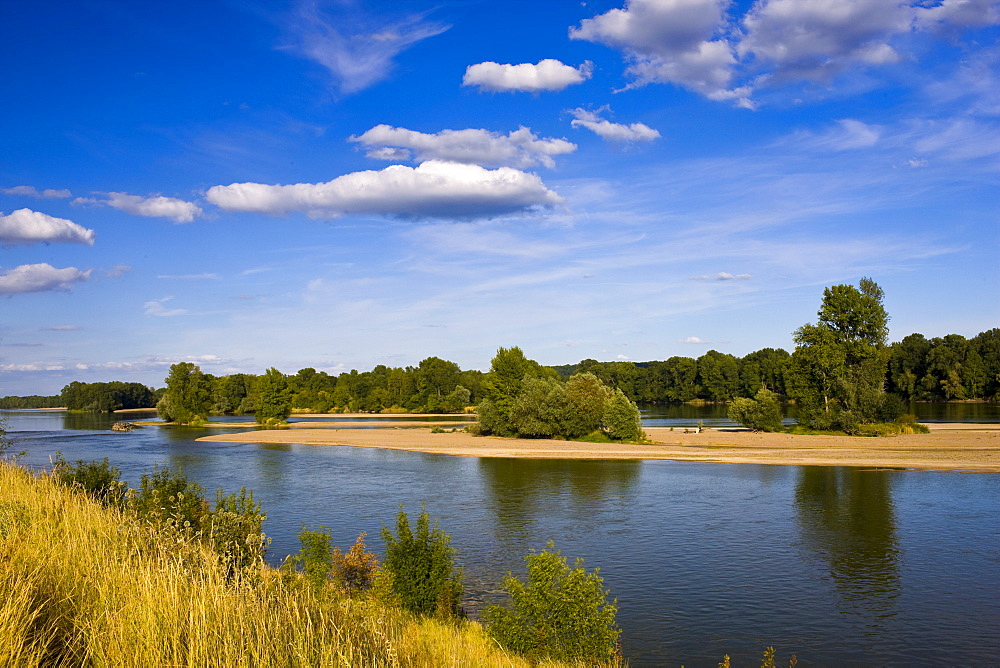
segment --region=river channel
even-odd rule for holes
[[[423,506],[450,536],[465,570],[466,606],[472,616],[498,597],[497,583],[508,570],[523,573],[523,555],[552,541],[569,558],[583,557],[588,568],[599,567],[606,586],[618,600],[623,652],[633,666],[715,666],[728,653],[736,666],[758,665],[762,648],[773,644],[783,665],[794,652],[803,666],[877,665],[881,666],[1000,665],[1000,474],[703,463],[492,459],[330,446],[205,443],[195,439],[227,428],[146,427],[129,433],[109,432],[111,417],[40,411],[2,411],[8,432],[27,453],[22,464],[42,469],[57,450],[70,460],[108,458],[132,484],[155,465],[178,467],[211,492],[250,487],[269,515],[264,529],[272,539],[268,558],[273,564],[297,549],[297,533],[303,525],[329,527],[337,544],[346,548],[365,530],[370,547],[382,551],[378,534],[383,522],[391,525],[401,503],[412,516]],[[688,419],[650,410],[644,417],[649,424],[682,424]],[[702,413],[706,425],[725,418]],[[982,421],[997,421],[989,409]]]

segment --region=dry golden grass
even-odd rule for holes
[[[416,618],[375,598],[354,599],[287,583],[278,572],[263,565],[240,583],[228,582],[218,556],[200,543],[144,525],[129,515],[108,509],[43,477],[37,477],[0,461],[0,592],[0,667],[65,666],[395,666],[412,667],[463,666],[528,666],[525,660],[507,655],[475,622],[450,623]]]

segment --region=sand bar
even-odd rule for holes
[[[878,438],[753,433],[738,429],[707,429],[699,433],[660,427],[645,428],[651,444],[594,444],[552,440],[511,439],[494,437],[476,437],[464,432],[431,433],[430,428],[394,429],[390,427],[367,429],[299,428],[207,436],[197,440],[215,442],[288,443],[381,448],[460,456],[526,458],[613,459],[660,459],[678,461],[794,465],[849,466],[980,472],[1000,472],[1000,424],[949,424],[931,424],[931,433]]]

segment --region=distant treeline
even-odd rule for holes
[[[59,395],[49,396],[32,395],[28,396],[10,396],[0,397],[0,409],[26,409],[49,408],[58,408],[63,406]]]
[[[457,363],[430,356],[415,367],[391,368],[381,365],[363,373],[355,370],[334,376],[308,367],[288,376],[293,408],[322,412],[459,412],[478,403],[482,396],[483,371],[461,370]],[[782,349],[765,348],[740,358],[712,350],[697,358],[675,356],[663,361],[638,362],[600,362],[588,358],[576,364],[552,367],[564,379],[578,372],[591,372],[610,387],[620,389],[628,398],[639,403],[668,403],[700,400],[717,402],[753,396],[762,386],[784,397],[791,370],[789,353]],[[993,328],[971,339],[955,334],[928,339],[916,333],[890,345],[884,388],[905,401],[1000,400],[1000,328]],[[0,397],[0,409],[64,407],[76,410],[104,411],[155,406],[163,392],[137,383],[73,383],[67,385],[59,396]],[[210,376],[213,412],[220,414],[254,413],[254,374]]]

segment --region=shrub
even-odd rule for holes
[[[782,427],[782,416],[780,403],[776,394],[762,387],[756,394],[754,399],[744,398],[737,398],[729,405],[728,414],[729,419],[755,432],[761,431],[770,432],[780,431]]]
[[[79,460],[72,464],[66,461],[59,451],[55,456],[53,473],[57,481],[66,486],[78,489],[86,493],[106,506],[119,504],[124,501],[126,493],[126,484],[120,480],[121,472],[117,467],[110,466],[108,458],[90,461]]]
[[[618,654],[617,640],[621,631],[616,622],[617,605],[615,600],[608,602],[598,568],[589,574],[583,567],[583,559],[577,559],[572,569],[550,541],[544,551],[527,555],[527,583],[509,574],[503,581],[503,587],[510,596],[512,607],[490,606],[484,616],[488,633],[509,650],[526,655],[533,660],[548,659],[571,661],[610,661]]]
[[[454,566],[455,549],[450,546],[450,536],[439,528],[436,521],[432,529],[428,513],[423,512],[418,516],[415,532],[411,529],[407,515],[401,507],[396,522],[396,536],[384,524],[380,535],[386,543],[386,554],[383,568],[391,575],[393,590],[398,596],[403,607],[416,614],[433,614],[446,618],[460,616],[460,601],[462,593],[462,571]]]
[[[209,536],[214,550],[223,557],[230,573],[262,563],[269,541],[261,529],[267,514],[261,508],[261,504],[254,501],[252,492],[242,487],[239,493],[224,495],[221,489],[217,491],[215,507],[211,513]]]
[[[175,471],[169,468],[155,468],[152,472],[142,476],[139,489],[134,501],[134,509],[141,518],[173,526],[180,530],[196,533],[200,532],[209,514],[209,505],[204,496],[203,489],[196,482],[189,482],[180,470]]]
[[[297,555],[290,555],[282,565],[282,569],[287,572],[300,571],[304,574],[306,580],[315,592],[321,590],[328,579],[333,567],[332,537],[327,527],[321,525],[314,529],[308,529],[304,524],[298,535],[301,549]]]
[[[366,551],[365,539],[366,533],[361,532],[350,550],[344,555],[339,548],[334,548],[333,557],[334,573],[338,579],[349,592],[354,593],[369,589],[372,585],[378,572],[379,562],[376,554]]]

